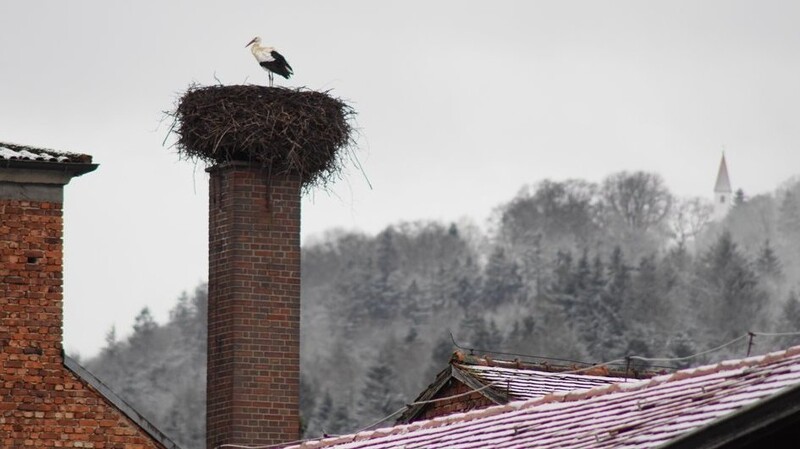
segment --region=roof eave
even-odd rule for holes
[[[509,401],[508,395],[502,393],[489,384],[485,383],[471,373],[456,366],[453,366],[453,377],[484,396],[496,404],[500,405],[505,404]]]
[[[795,385],[769,398],[744,407],[738,411],[683,435],[659,447],[659,449],[733,449],[744,448],[748,442],[788,426],[800,424],[800,385]]]
[[[67,162],[53,162],[18,159],[0,159],[0,168],[15,168],[37,170],[43,170],[65,172],[69,174],[73,177],[80,176],[95,170],[100,165],[93,163]]]
[[[397,418],[396,423],[405,424],[410,422],[421,414],[428,404],[423,402],[428,401],[434,397],[440,390],[442,390],[449,380],[453,378],[453,369],[451,365],[448,365],[447,367],[438,373],[435,381],[431,384],[417,397],[412,405],[402,414]]]

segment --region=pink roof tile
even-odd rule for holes
[[[503,448],[650,448],[682,438],[696,430],[735,416],[736,412],[753,407],[800,387],[800,346],[784,351],[685,370],[632,383],[616,383],[587,390],[550,394],[539,398],[512,402],[494,407],[350,435],[311,441],[290,447],[310,449],[315,448],[359,449],[418,448],[432,449]]]

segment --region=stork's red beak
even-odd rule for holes
[[[254,43],[256,39],[255,38],[251,40],[245,47],[249,46]]]

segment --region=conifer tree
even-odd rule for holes
[[[669,324],[671,312],[662,292],[655,254],[652,254],[641,258],[636,271],[636,276],[632,278],[630,292],[629,302],[626,315],[630,324],[642,329],[648,328],[657,333]]]
[[[136,317],[133,327],[133,333],[130,339],[132,345],[145,351],[149,351],[151,349],[154,342],[155,332],[158,327],[150,311],[149,307],[144,307]]]
[[[550,286],[549,290],[552,294],[557,296],[561,295],[574,296],[576,289],[575,278],[573,272],[573,261],[571,252],[568,250],[558,250],[556,255],[553,272],[553,281]]]
[[[332,420],[334,404],[330,393],[327,388],[315,408],[308,412],[304,413],[304,416],[309,416],[308,421],[303,433],[304,438],[313,438],[322,436],[324,433],[328,432],[327,423]]]
[[[325,427],[323,427],[325,435],[336,435],[348,433],[355,431],[357,428],[346,405],[340,403],[334,406],[333,412]]]
[[[745,201],[746,203],[745,195],[744,191],[740,188],[735,191],[733,203],[734,207],[738,207],[744,205]]]
[[[796,290],[791,290],[781,309],[781,315],[777,323],[777,327],[776,332],[789,334],[797,332],[800,332],[800,298]],[[800,335],[786,335],[781,337],[780,344],[784,348],[800,344]]]
[[[426,378],[432,378],[437,373],[446,367],[454,352],[454,347],[452,339],[449,333],[445,332],[439,332],[435,341],[430,351],[430,360],[428,368],[425,372]]]
[[[361,389],[360,400],[358,404],[359,420],[362,425],[368,425],[390,415],[398,410],[403,404],[402,396],[393,388],[397,385],[397,379],[393,370],[382,355],[368,368]],[[384,426],[389,425],[394,422],[389,420],[380,424]]]
[[[492,253],[487,264],[483,293],[482,297],[487,307],[495,307],[514,302],[520,299],[520,295],[523,285],[518,266],[515,261],[508,259],[503,248],[497,247]]]
[[[756,263],[756,270],[759,275],[773,281],[779,281],[783,276],[783,274],[780,261],[770,243],[770,239],[765,239],[764,244],[759,253]]]
[[[764,314],[764,306],[768,298],[764,291],[759,288],[757,276],[746,257],[739,249],[729,232],[725,231],[720,236],[715,244],[702,256],[698,267],[695,288],[699,310],[697,326],[709,335],[709,341],[722,342],[739,336],[763,324]]]
[[[608,284],[605,302],[614,310],[620,311],[627,302],[631,282],[630,267],[626,265],[624,255],[620,246],[615,246],[608,263]]]

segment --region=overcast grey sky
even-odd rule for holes
[[[65,211],[65,348],[70,352],[93,356],[112,323],[126,336],[138,311],[147,304],[162,323],[178,295],[207,279],[207,176],[202,167],[177,159],[163,117],[190,83],[264,84],[268,79],[244,45],[257,34],[285,55],[296,75],[278,84],[327,90],[355,106],[360,134],[357,154],[372,188],[352,166],[330,192],[318,191],[303,201],[303,241],[334,227],[375,232],[394,222],[424,219],[451,221],[467,217],[482,225],[494,206],[511,198],[524,185],[546,179],[584,178],[595,182],[620,169],[660,172],[672,192],[687,196],[709,196],[724,145],[733,186],[751,195],[769,192],[800,170],[800,1],[437,1],[129,2],[115,1],[15,2],[1,0],[0,5],[0,141],[92,154],[101,167],[67,185]]]

